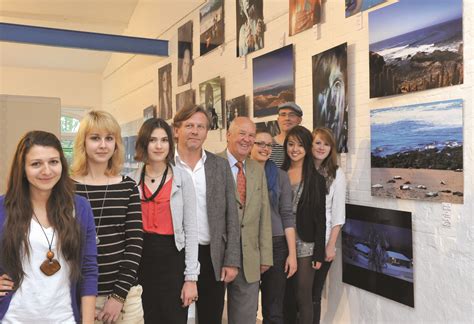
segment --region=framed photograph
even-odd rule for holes
[[[409,212],[346,204],[346,222],[342,230],[343,282],[379,295],[414,308],[414,283],[412,225],[412,218]]]
[[[159,97],[159,117],[166,120],[172,118],[172,93],[171,70],[171,63],[170,63],[158,69]]]
[[[434,202],[463,203],[464,188],[463,157],[463,100],[444,101],[397,107],[382,108],[372,110],[370,115],[371,127],[371,168],[372,196],[391,198],[428,200]]]
[[[236,28],[237,48],[237,56],[239,57],[263,48],[264,46],[264,34],[265,28],[263,14],[263,0],[236,0],[236,10],[237,8],[236,16],[237,30]]]
[[[226,101],[226,114],[225,112],[226,120],[226,128],[228,129],[230,124],[234,118],[238,117],[239,116],[248,116],[248,108],[246,104],[246,97],[247,96],[243,95]]]
[[[289,0],[289,35],[291,36],[311,28],[316,24],[320,23],[321,20],[322,10],[321,0]]]
[[[256,126],[257,130],[265,131],[268,132],[274,137],[280,133],[280,129],[278,124],[276,120],[274,121],[260,122],[256,123]]]
[[[157,116],[156,106],[155,105],[151,105],[143,110],[143,114],[144,120],[145,121],[151,118],[156,118]]]
[[[208,0],[205,5],[201,8],[200,13],[200,55],[202,56],[224,43],[224,11],[223,0]]]
[[[382,3],[386,2],[386,0],[345,0],[345,14],[346,18],[354,15],[360,12],[365,11],[378,5]]]
[[[326,127],[332,130],[336,140],[337,152],[348,152],[347,146],[348,126],[348,110],[347,93],[348,89],[347,80],[347,43],[345,43],[313,56],[312,61],[313,93],[313,128],[318,127]]]
[[[201,103],[205,108],[211,120],[211,125],[210,129],[213,130],[220,129],[224,128],[223,99],[222,94],[221,79],[220,77],[216,77],[200,84],[199,89]]]
[[[192,80],[193,50],[193,21],[189,21],[178,28],[178,86],[181,86],[190,83]]]
[[[279,104],[295,100],[294,71],[294,66],[293,45],[286,46],[253,59],[253,106],[254,108],[253,117],[259,117],[277,114],[277,108]]]
[[[176,112],[185,107],[191,106],[195,104],[195,91],[194,89],[190,89],[185,91],[184,91],[176,95]]]
[[[369,54],[370,76],[370,97],[374,98],[401,94],[462,84],[464,76],[463,69],[463,0],[441,1],[411,0],[399,0],[398,2],[369,13]]]

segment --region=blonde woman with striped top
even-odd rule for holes
[[[141,302],[141,288],[137,283],[137,274],[142,252],[143,235],[140,200],[136,184],[131,178],[120,175],[123,162],[124,150],[119,125],[112,115],[103,111],[91,111],[81,121],[78,133],[74,143],[74,158],[71,170],[72,176],[76,183],[77,194],[82,195],[90,201],[95,219],[99,269],[98,294],[96,305],[96,323],[143,323],[143,312]]]

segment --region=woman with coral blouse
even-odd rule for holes
[[[5,324],[14,323],[93,323],[98,276],[94,221],[90,204],[82,197],[74,195],[74,185],[68,175],[67,163],[59,141],[55,135],[42,131],[30,131],[19,142],[13,160],[5,196],[0,196],[0,322]]]
[[[183,324],[187,323],[188,306],[198,299],[196,282],[199,274],[197,224],[197,218],[195,208],[195,193],[192,179],[188,174],[173,166],[174,146],[171,128],[163,119],[152,118],[145,121],[140,130],[137,138],[135,159],[144,164],[132,176],[138,184],[142,207],[144,231],[144,241],[143,254],[139,272],[139,281],[143,288],[142,300],[144,311],[145,323],[156,324]]]
[[[325,259],[320,270],[315,273],[315,278],[313,284],[313,296],[314,312],[313,323],[320,323],[321,301],[321,297],[326,277],[332,262],[336,255],[336,250],[335,245],[342,226],[345,222],[345,207],[346,181],[344,173],[337,164],[337,149],[335,139],[331,130],[327,128],[316,128],[313,132],[312,154],[314,159],[315,166],[321,175],[325,178],[327,191],[326,200],[326,214]]]
[[[296,126],[288,132],[284,142],[285,154],[282,169],[287,171],[293,191],[293,211],[296,215],[296,228],[297,262],[296,283],[290,281],[285,300],[289,302],[295,298],[299,314],[298,324],[312,324],[313,320],[312,289],[315,271],[319,271],[325,258],[325,196],[326,192],[324,178],[316,171],[311,153],[312,147],[312,136],[310,131],[301,126]],[[285,304],[287,310],[285,315],[286,323],[296,323],[296,310]]]

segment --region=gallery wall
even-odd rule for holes
[[[474,115],[472,111],[474,96],[474,0],[464,0],[463,14],[464,46],[464,83],[460,85],[379,98],[370,99],[369,78],[369,21],[367,11],[345,19],[343,0],[324,0],[322,22],[311,29],[292,36],[288,32],[288,0],[264,0],[263,14],[266,27],[264,48],[243,57],[236,58],[236,1],[226,0],[224,9],[225,23],[225,44],[201,57],[199,53],[199,9],[204,2],[197,0],[195,10],[183,12],[182,19],[173,23],[166,30],[156,31],[156,37],[169,40],[170,56],[159,61],[144,57],[119,54],[113,56],[103,76],[102,108],[112,112],[122,125],[138,125],[145,108],[158,104],[158,68],[171,63],[173,105],[175,110],[175,95],[191,88],[196,90],[196,102],[202,102],[198,89],[199,84],[218,76],[224,79],[223,97],[227,100],[246,94],[251,117],[252,115],[252,59],[286,45],[294,44],[296,101],[304,110],[303,125],[311,129],[313,125],[312,56],[347,42],[348,66],[348,114],[349,120],[348,153],[341,154],[340,161],[348,181],[347,201],[354,204],[412,212],[414,268],[414,309],[344,283],[343,285],[340,254],[332,266],[324,293],[322,319],[324,323],[453,322],[465,322],[474,315],[472,305],[474,248],[473,219],[474,133]],[[371,144],[370,113],[373,109],[404,106],[456,99],[463,99],[464,175],[464,204],[446,204],[424,201],[371,197]],[[189,84],[177,87],[177,29],[191,19],[194,26],[193,81]],[[168,12],[157,11],[155,15],[143,15],[147,1],[140,1],[129,28],[150,36],[155,19],[166,16]],[[225,147],[225,130],[209,131],[206,148],[216,153]],[[252,119],[256,122],[275,120],[275,115]]]

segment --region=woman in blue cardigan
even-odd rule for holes
[[[20,141],[13,159],[6,195],[0,198],[0,323],[71,323],[76,322],[93,323],[98,273],[96,256],[95,227],[90,204],[84,199],[74,195],[74,187],[68,175],[67,164],[59,140],[51,133],[40,131],[30,131]]]

